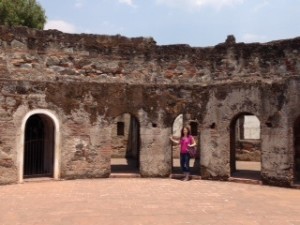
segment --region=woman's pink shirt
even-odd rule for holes
[[[183,153],[187,153],[188,151],[188,147],[189,149],[188,145],[191,144],[192,140],[191,135],[187,136],[189,137],[185,137],[181,138],[180,143],[181,149],[180,147],[180,152]]]

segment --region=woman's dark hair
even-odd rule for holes
[[[184,131],[183,133],[184,129],[187,129],[188,133],[187,132],[187,136],[190,136],[191,135],[191,131],[189,126],[184,126],[181,130],[181,138],[185,137],[184,136]]]

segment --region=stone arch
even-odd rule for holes
[[[132,172],[139,173],[140,161],[140,150],[141,146],[140,133],[140,123],[138,119],[134,114],[126,112],[114,117],[112,124],[111,137],[112,141],[111,164],[111,173],[120,172]]]
[[[254,113],[246,112],[241,112],[234,116],[230,124],[230,175],[239,177],[244,178],[256,179],[260,179],[261,165],[261,159],[262,161],[261,152],[262,152],[261,145],[261,121]],[[248,133],[246,136],[247,129],[246,131],[245,120],[246,117],[253,117],[257,119],[258,123],[259,135],[252,135],[253,139]],[[248,148],[252,150],[250,151],[244,150],[244,148]],[[239,168],[237,168],[237,162],[239,162]],[[247,154],[243,154],[243,152],[250,152]],[[239,154],[237,154],[237,149],[239,149]]]
[[[180,156],[179,154],[180,150],[179,149],[179,145],[176,145],[172,144],[171,147],[171,151],[172,165],[171,167],[172,173],[179,173],[181,172],[179,160]],[[175,117],[172,124],[172,128],[171,130],[172,136],[176,137],[180,137],[182,128],[184,123],[183,122],[183,113],[180,114]]]
[[[293,139],[294,155],[294,182],[299,183],[300,179],[300,116],[298,116],[298,117],[295,121],[293,127],[293,133],[294,141]]]
[[[60,161],[60,125],[59,121],[57,117],[54,113],[49,110],[43,109],[36,109],[29,112],[23,117],[20,129],[20,139],[18,145],[18,178],[19,182],[23,182],[24,176],[24,165],[25,141],[26,129],[26,125],[29,119],[33,116],[39,116],[41,119],[46,125],[46,129],[53,129],[53,137],[47,137],[53,139],[53,160],[52,177],[55,179],[59,179],[60,175],[60,169],[59,165]]]

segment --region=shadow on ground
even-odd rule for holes
[[[243,170],[239,170],[235,172],[232,175],[233,178],[240,178],[244,179],[259,180],[257,181],[261,180],[261,173],[259,171]]]
[[[111,172],[114,173],[139,173],[139,169],[138,164],[136,159],[127,158],[129,159],[120,158],[122,159],[116,158],[112,159],[111,160]]]

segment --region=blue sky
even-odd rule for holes
[[[236,37],[237,42],[266,42],[280,39],[293,38],[300,35],[300,0],[62,0],[37,0],[45,10],[48,20],[45,29],[56,29],[70,33],[119,34],[129,37],[136,37],[140,36],[149,37],[153,37],[159,45],[172,44],[188,44],[192,46],[212,46],[225,41],[227,35],[232,34]]]

